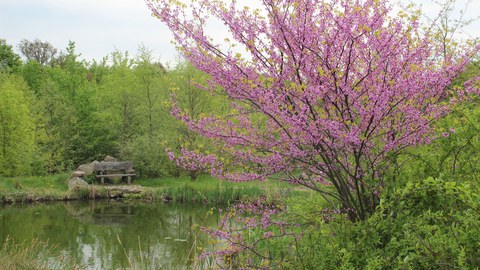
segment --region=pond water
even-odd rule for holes
[[[42,204],[0,206],[0,248],[7,237],[17,243],[26,242],[36,239],[55,244],[58,252],[69,255],[75,262],[89,269],[117,269],[132,266],[133,262],[148,261],[148,268],[155,269],[190,269],[193,265],[195,256],[200,253],[200,248],[205,242],[205,235],[199,232],[197,225],[202,226],[211,226],[218,223],[218,213],[203,206],[182,204],[140,203],[130,203],[117,201],[98,201],[78,202],[69,202]]]

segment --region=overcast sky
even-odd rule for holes
[[[175,48],[170,42],[172,37],[167,29],[156,19],[152,17],[143,0],[0,0],[0,38],[6,39],[9,44],[15,46],[23,39],[33,40],[37,39],[50,42],[54,47],[64,50],[70,40],[76,42],[76,53],[81,53],[83,58],[88,60],[95,59],[100,59],[116,49],[123,51],[128,51],[133,56],[136,52],[139,44],[143,44],[154,52],[155,57],[164,63],[169,62],[173,64],[177,55]],[[467,17],[471,18],[480,15],[480,0],[473,0],[468,9]],[[477,21],[466,29],[470,36],[480,37],[480,22]],[[417,3],[424,2],[423,8],[431,12],[435,9],[430,0],[421,0]],[[458,0],[463,3],[467,0]]]

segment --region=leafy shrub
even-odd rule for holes
[[[462,181],[466,178],[478,180],[480,176],[480,157],[478,154],[480,150],[480,109],[478,97],[470,102],[462,103],[450,114],[436,123],[437,133],[437,138],[432,144],[420,147],[410,149],[405,155],[401,156],[399,162],[404,165],[401,172],[404,180],[433,177],[447,177],[452,180]]]
[[[256,226],[241,230],[233,224],[230,230],[224,228],[220,231],[215,231],[216,235],[243,240],[241,245],[254,248],[244,250],[228,249],[227,255],[235,255],[236,266],[257,268],[268,267],[315,269],[472,269],[480,264],[480,230],[480,209],[479,187],[469,183],[462,184],[437,178],[427,178],[421,181],[411,182],[383,196],[380,204],[375,213],[365,221],[355,222],[349,221],[346,214],[326,209],[318,209],[319,200],[308,203],[304,200],[295,197],[288,204],[287,211],[270,216],[271,221],[283,220],[282,226]],[[300,227],[286,227],[290,220],[301,221]],[[217,256],[216,260],[225,263],[225,256]],[[275,235],[275,237],[262,237],[266,235]],[[238,215],[227,212],[232,217]]]
[[[338,215],[332,222],[319,221],[315,226],[311,226],[302,241],[301,246],[304,261],[309,263],[308,268],[320,267],[322,269],[345,268],[386,269],[452,269],[456,268],[471,269],[480,264],[480,251],[478,247],[480,240],[480,233],[477,229],[480,225],[478,187],[434,178],[428,178],[416,183],[412,182],[384,197],[375,214],[364,222],[352,223],[343,217]]]
[[[149,178],[164,176],[169,175],[173,175],[176,168],[175,164],[169,160],[165,151],[166,146],[158,142],[160,138],[154,138],[151,142],[147,135],[136,139],[126,145],[121,151],[122,158],[126,160],[132,160],[134,163],[137,176]]]

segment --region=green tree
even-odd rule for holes
[[[156,177],[170,174],[173,163],[168,158],[165,152],[166,144],[166,139],[170,135],[168,123],[172,121],[165,103],[169,96],[167,83],[168,79],[167,71],[161,63],[155,61],[150,50],[143,45],[140,46],[132,68],[133,73],[135,77],[135,84],[131,86],[135,88],[135,99],[139,102],[135,105],[138,116],[137,119],[138,123],[137,134],[129,141],[121,147],[121,155],[123,159],[133,160],[135,164],[137,172],[144,177]]]
[[[35,61],[29,61],[22,66],[19,72],[27,83],[34,94],[35,100],[34,112],[37,130],[44,130],[37,137],[37,146],[41,154],[41,159],[44,163],[44,167],[47,172],[52,173],[62,171],[71,166],[70,162],[64,158],[71,144],[71,138],[68,126],[75,121],[75,115],[72,108],[67,105],[66,97],[61,94],[60,86],[52,75],[52,67],[48,66],[43,66]]]
[[[161,102],[167,98],[166,75],[166,70],[161,63],[155,62],[153,58],[152,53],[149,49],[142,45],[139,48],[135,63],[134,73],[138,82],[136,85],[138,88],[138,94],[140,94],[141,108],[142,108],[141,112],[144,116],[146,120],[146,129],[145,131],[151,141],[161,126],[162,119],[161,114],[164,113]]]
[[[31,101],[28,86],[23,79],[15,75],[0,74],[0,175],[11,176],[26,174],[31,173],[32,163],[35,152],[35,130],[34,119],[31,113]]]
[[[192,65],[186,62],[180,62],[173,71],[169,74],[170,82],[170,89],[172,94],[175,98],[175,102],[177,106],[183,109],[183,111],[189,118],[194,119],[215,113],[221,115],[227,112],[228,101],[226,97],[221,95],[212,95],[200,89],[206,85],[209,76],[203,72],[197,69]],[[169,128],[174,134],[167,139],[169,142],[169,149],[178,153],[183,148],[188,148],[207,153],[216,152],[215,146],[211,142],[190,129],[181,121],[170,115]],[[202,171],[196,170],[188,170],[186,171],[192,180],[195,180]]]
[[[42,41],[38,39],[31,41],[24,39],[17,45],[24,57],[28,60],[32,60],[36,61],[41,65],[48,65],[52,66],[56,64],[62,57],[58,50],[53,45],[46,41]]]
[[[35,93],[36,103],[37,127],[43,127],[44,135],[37,143],[42,152],[46,170],[51,173],[64,170],[75,166],[84,161],[90,161],[92,156],[95,156],[95,147],[90,143],[96,134],[92,133],[90,127],[95,126],[92,115],[95,110],[92,106],[91,99],[94,95],[95,87],[88,80],[88,70],[84,61],[78,61],[78,55],[75,51],[75,44],[70,42],[62,64],[53,66],[43,65],[33,59],[29,61],[22,67],[22,74]]]
[[[0,72],[5,71],[7,72],[16,71],[21,64],[20,56],[14,52],[12,46],[7,43],[5,39],[0,39]]]
[[[134,62],[129,58],[127,53],[123,54],[118,51],[111,53],[112,60],[112,64],[110,73],[103,76],[103,82],[99,86],[99,90],[96,99],[98,110],[95,115],[98,119],[102,119],[103,128],[107,133],[103,136],[107,136],[117,143],[116,148],[111,150],[114,151],[106,154],[118,155],[120,150],[120,146],[125,145],[133,139],[139,133],[140,117],[138,110],[139,99],[138,96],[135,75],[132,70]]]
[[[81,163],[88,162],[98,157],[97,151],[98,141],[98,135],[96,127],[100,124],[99,119],[95,118],[94,113],[97,109],[94,100],[97,89],[97,84],[93,81],[89,80],[88,62],[78,60],[80,54],[75,53],[75,42],[69,42],[66,52],[65,58],[63,65],[53,68],[58,69],[61,76],[59,81],[60,89],[66,101],[67,106],[73,110],[74,118],[75,122],[69,123],[68,130],[69,138],[73,138],[72,143],[67,154],[67,159],[72,161],[75,167]]]

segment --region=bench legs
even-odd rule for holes
[[[102,185],[106,184],[105,183],[105,178],[108,177],[121,177],[122,183],[124,180],[126,176],[127,178],[127,183],[130,185],[132,182],[132,176],[135,176],[135,174],[99,174],[95,177],[98,179],[99,178]]]

